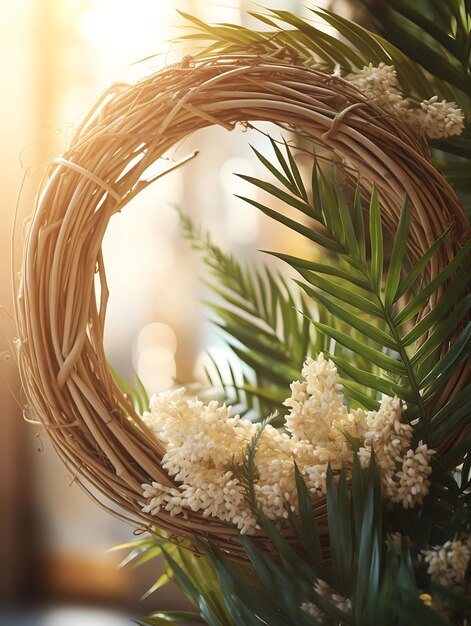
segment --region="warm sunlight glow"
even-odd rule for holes
[[[161,346],[153,345],[143,350],[139,356],[137,374],[149,393],[154,393],[162,391],[172,386],[176,373],[176,365],[174,357],[171,351]]]
[[[145,0],[136,0],[132,2],[125,0],[95,0],[87,11],[83,13],[79,21],[78,28],[82,37],[92,44],[102,48],[112,46],[113,53],[126,58],[127,62],[139,59],[129,59],[129,43],[135,51],[141,49],[144,54],[155,54],[168,48],[168,41],[171,35],[171,26],[175,24],[178,5],[184,6],[182,2],[149,2]],[[148,46],[152,42],[152,49]]]
[[[177,346],[177,341],[175,333],[169,325],[156,322],[147,325],[140,331],[137,341],[137,349],[139,353],[143,352],[147,347],[156,345],[165,348],[173,355],[175,354]]]
[[[250,245],[257,241],[260,233],[260,214],[254,207],[235,196],[237,195],[248,196],[252,193],[251,185],[236,175],[239,174],[254,176],[255,172],[255,168],[253,163],[247,159],[237,157],[229,159],[222,165],[220,173],[220,179],[224,196],[224,202],[227,207],[227,218],[226,227],[228,237],[235,243],[242,245]]]

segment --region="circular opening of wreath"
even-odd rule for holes
[[[381,199],[381,215],[370,216],[393,234],[401,225],[404,202],[407,196],[411,222],[405,252],[411,264],[428,250],[451,224],[459,234],[451,243],[438,249],[428,268],[432,279],[459,249],[459,239],[467,229],[463,210],[450,186],[432,166],[424,143],[406,125],[345,80],[322,71],[268,57],[240,56],[211,59],[169,67],[132,86],[115,86],[100,99],[77,130],[68,151],[54,162],[39,200],[28,234],[17,311],[19,334],[19,364],[28,401],[47,430],[60,456],[85,487],[90,486],[123,509],[140,527],[165,529],[176,537],[208,537],[236,556],[244,554],[238,539],[239,531],[254,531],[258,542],[265,543],[262,530],[250,526],[251,507],[257,507],[250,479],[240,519],[231,514],[215,516],[203,501],[209,495],[194,484],[184,507],[179,486],[188,476],[171,470],[179,466],[176,454],[169,460],[169,449],[176,450],[178,437],[166,448],[170,436],[165,419],[155,424],[155,414],[181,417],[181,429],[197,418],[209,428],[212,420],[224,418],[228,437],[244,432],[243,459],[257,454],[257,444],[264,441],[267,449],[266,472],[270,472],[269,454],[270,446],[291,456],[296,442],[299,463],[313,451],[303,448],[300,431],[294,439],[267,426],[261,430],[247,422],[226,420],[225,408],[190,401],[175,390],[155,399],[148,418],[138,415],[129,397],[120,390],[108,369],[103,340],[108,292],[101,248],[110,218],[157,178],[145,176],[148,168],[187,136],[204,127],[218,125],[231,132],[236,125],[270,121],[300,137],[308,152],[314,155],[315,147],[328,150],[342,167],[348,184],[350,170],[360,175],[359,198],[373,202],[376,193]],[[321,356],[305,363],[302,381],[286,395],[292,421],[287,426],[292,434],[301,427],[297,421],[303,401],[316,401],[317,383],[338,419],[337,428],[351,417],[338,393],[334,364]],[[286,166],[282,181],[289,197],[298,196],[296,210],[313,210],[313,196],[304,190],[290,159],[291,152],[274,144]],[[261,471],[261,466],[236,461],[217,477],[208,465],[205,485],[241,492],[247,467]],[[312,495],[321,535],[326,538],[324,497]],[[344,246],[349,246],[348,222],[339,199],[338,224],[344,231]],[[399,418],[401,404],[389,397],[382,414]],[[470,373],[460,372],[446,393],[456,393]],[[328,244],[326,233],[302,231],[313,242]],[[286,518],[293,510],[285,502],[272,500]],[[315,484],[327,480],[313,471],[309,478]],[[410,433],[404,423],[400,438],[410,442]],[[221,434],[218,451],[231,447]],[[432,298],[421,313],[425,314],[436,304]],[[186,158],[169,166],[169,171],[183,165]]]
[[[281,253],[293,254],[296,249],[309,249],[309,245],[301,235],[268,217],[244,198],[259,200],[267,193],[254,187],[250,179],[268,177],[273,184],[278,181],[257,158],[256,153],[272,155],[270,138],[284,150],[284,137],[291,143],[295,136],[265,122],[251,127],[239,125],[230,133],[218,125],[201,129],[185,139],[148,168],[142,178],[161,177],[137,196],[109,222],[102,244],[109,294],[104,336],[105,351],[109,363],[127,380],[133,381],[136,374],[149,394],[169,389],[175,381],[207,380],[205,369],[214,367],[206,349],[210,344],[212,353],[227,354],[218,331],[205,319],[209,308],[202,301],[219,299],[197,276],[207,255],[217,264],[216,254],[222,258],[230,251],[237,259],[242,253],[247,267],[263,257],[263,263],[286,273],[286,264],[272,256],[257,253],[257,247],[274,249]],[[311,171],[313,155],[293,146],[299,170]],[[299,215],[299,224],[309,225],[309,216]],[[183,160],[184,166],[165,173],[173,164]],[[282,202],[274,197],[274,207]],[[198,158],[184,159],[196,153]],[[239,369],[234,359],[231,364]]]

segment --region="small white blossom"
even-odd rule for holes
[[[448,102],[445,100],[439,101],[436,95],[431,98],[421,102],[421,109],[417,111],[418,118],[423,129],[430,138],[441,138],[456,135],[460,135],[464,127],[464,116],[460,108],[453,102]]]
[[[396,470],[398,460],[410,446],[413,431],[410,425],[402,421],[402,406],[399,398],[385,398],[377,412],[371,411],[367,413],[363,422],[364,429],[363,436],[363,445],[358,452],[361,465],[365,467],[369,466],[372,450],[374,450],[376,459],[383,481],[383,485],[387,488],[389,480]]]
[[[309,602],[303,602],[301,605],[301,609],[307,614],[312,617],[317,621],[322,623],[328,618],[325,614],[318,606],[313,603]]]
[[[333,421],[347,415],[347,409],[343,403],[337,370],[333,362],[325,359],[322,352],[317,359],[308,358],[303,367],[302,374],[305,380],[304,382],[295,381],[291,385],[292,396],[282,403],[291,409],[286,419],[286,427],[295,441],[306,440],[319,445],[323,445],[329,441]]]
[[[404,97],[399,84],[395,67],[382,62],[376,67],[371,63],[360,70],[347,75],[344,79],[356,86],[363,94],[387,111],[400,118],[406,123],[425,133],[429,139],[443,138],[455,135],[460,135],[464,127],[464,114],[455,102],[439,101],[437,95],[421,102],[418,108],[414,107],[410,101]]]
[[[424,560],[428,567],[427,572],[431,577],[433,582],[445,586],[454,586],[459,585],[464,582],[466,572],[470,559],[471,553],[469,547],[460,541],[448,541],[441,546],[438,545],[428,550],[423,550]]]
[[[337,592],[324,581],[320,579],[314,584],[314,589],[319,595],[324,597],[334,604],[337,608],[347,614],[351,613],[352,607],[352,603],[350,598],[346,598]]]
[[[314,590],[318,595],[326,600],[340,610],[347,614],[351,614],[352,608],[352,603],[350,599],[346,598],[340,594],[331,587],[326,582],[318,578],[314,584]],[[324,621],[328,618],[319,607],[313,603],[309,602],[306,602],[301,605],[301,609],[309,615],[319,621]]]
[[[401,503],[404,508],[413,508],[416,504],[421,504],[429,489],[430,483],[428,477],[431,473],[430,460],[435,451],[431,450],[421,441],[415,451],[410,448],[413,432],[413,427],[402,421],[402,410],[401,403],[398,398],[385,398],[377,412],[369,412],[366,416],[365,422],[364,443],[358,453],[360,461],[363,467],[368,467],[373,449],[380,472],[382,485],[386,496],[390,501]]]
[[[424,497],[428,494],[430,483],[427,477],[431,474],[432,469],[429,463],[431,458],[435,451],[430,449],[424,444],[421,441],[415,450],[409,449],[402,460],[401,470],[395,474],[396,480],[388,491],[389,498],[394,502],[401,502],[404,508],[412,508],[417,504],[422,504]]]
[[[400,90],[396,69],[393,65],[387,65],[383,61],[376,67],[372,63],[357,72],[346,75],[345,79],[354,85],[366,96],[380,106],[397,114],[401,114],[402,110],[409,108],[409,102],[403,98],[402,92]]]

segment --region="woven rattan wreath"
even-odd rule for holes
[[[118,505],[126,513],[115,513],[146,529],[156,525],[179,537],[208,537],[236,556],[243,556],[236,526],[189,512],[186,520],[162,510],[157,518],[142,513],[142,483],[156,482],[171,484],[160,463],[164,451],[113,381],[102,346],[108,292],[101,250],[102,241],[110,218],[151,182],[142,178],[145,169],[194,130],[217,124],[231,131],[238,122],[269,121],[302,134],[325,147],[360,173],[366,189],[375,184],[381,196],[385,226],[394,232],[406,193],[412,208],[412,226],[407,249],[412,260],[425,251],[451,225],[454,233],[436,256],[430,271],[434,275],[453,257],[468,229],[466,216],[451,187],[430,163],[427,146],[399,121],[380,109],[348,83],[318,70],[285,63],[269,57],[239,56],[184,63],[161,70],[135,85],[117,84],[101,97],[76,132],[66,155],[55,160],[36,206],[25,248],[17,308],[20,372],[31,412],[45,427],[57,451],[74,476],[95,498]],[[469,362],[448,384],[439,405],[452,397],[468,382],[471,366]],[[321,533],[326,536],[324,500],[316,505]],[[96,297],[96,273],[99,277],[99,306]]]

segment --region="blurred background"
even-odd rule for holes
[[[130,615],[144,615],[152,610],[185,606],[176,589],[168,586],[141,603],[139,599],[161,573],[156,560],[141,569],[116,568],[125,553],[108,552],[109,547],[132,540],[132,529],[100,509],[80,491],[55,456],[42,429],[23,420],[22,397],[10,346],[14,333],[10,269],[11,234],[17,197],[22,180],[26,179],[20,201],[14,241],[20,250],[23,221],[31,211],[35,186],[45,164],[65,148],[74,124],[103,90],[115,81],[134,81],[192,51],[168,42],[181,32],[183,21],[176,9],[191,13],[204,20],[254,25],[246,11],[257,7],[244,0],[39,0],[1,0],[0,5],[0,55],[2,87],[0,102],[0,303],[2,311],[0,398],[2,411],[0,422],[0,624],[58,626],[131,624]],[[234,172],[257,175],[257,165],[251,155],[248,141],[263,151],[264,135],[211,129],[199,132],[179,148],[182,156],[199,147],[200,157],[154,185],[113,218],[104,241],[104,252],[111,295],[106,330],[106,347],[109,360],[122,376],[132,379],[136,371],[151,393],[168,388],[175,378],[186,383],[197,379],[203,367],[205,350],[224,356],[223,340],[205,319],[197,256],[181,238],[179,220],[171,203],[176,203],[212,233],[219,246],[250,262],[259,256],[256,248],[291,246],[253,209],[232,197],[243,190]],[[308,15],[308,9],[298,0],[272,0],[268,5]],[[349,5],[336,1],[334,9],[345,14]],[[317,6],[332,6],[331,2],[316,2]],[[140,63],[133,63],[151,55],[158,55]]]

